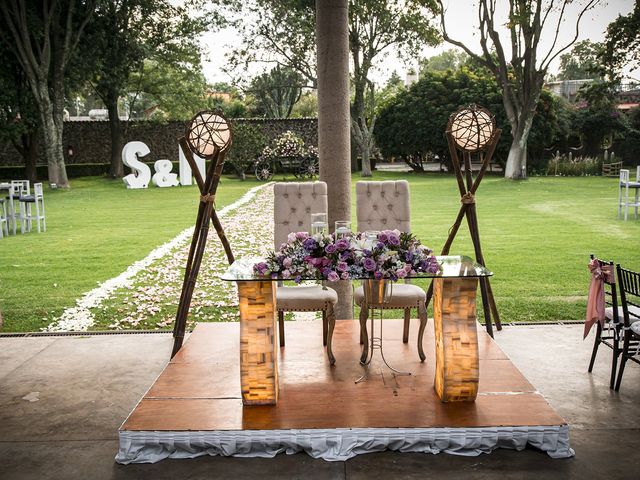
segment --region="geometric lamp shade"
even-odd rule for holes
[[[495,129],[495,119],[487,109],[474,104],[472,104],[451,115],[449,121],[448,130],[451,134],[456,145],[462,150],[470,153],[482,150],[490,141]]]
[[[203,111],[196,114],[188,124],[185,136],[190,148],[194,153],[203,158],[209,158],[218,150],[225,150],[231,145],[231,130],[229,124],[220,111]]]

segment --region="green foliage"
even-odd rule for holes
[[[421,75],[427,72],[444,72],[448,70],[457,70],[469,62],[470,58],[468,54],[463,51],[456,49],[449,49],[437,55],[427,58],[421,59],[419,62],[419,70]]]
[[[457,71],[435,72],[426,72],[422,78],[408,89],[399,93],[392,102],[381,113],[376,125],[375,136],[384,156],[396,156],[412,162],[417,158],[423,158],[428,155],[436,155],[442,159],[448,158],[448,148],[444,134],[450,115],[459,109],[472,103],[476,103],[486,108],[495,115],[497,126],[503,130],[495,157],[498,162],[504,165],[511,141],[510,129],[502,101],[502,92],[493,76],[486,74],[483,70],[473,71],[465,67]],[[530,153],[541,156],[545,147],[549,147],[567,135],[570,131],[568,105],[548,92],[543,92],[534,117],[529,146]]]
[[[233,126],[233,145],[226,158],[226,162],[232,165],[236,173],[239,177],[243,177],[249,170],[257,158],[261,155],[266,143],[266,139],[259,129],[254,126],[249,124],[240,123]]]
[[[635,2],[634,10],[626,16],[620,16],[608,26],[604,43],[604,49],[599,53],[599,58],[604,70],[613,71],[615,76],[619,76],[623,68],[634,70],[640,67],[640,2]]]
[[[209,89],[199,64],[181,63],[177,64],[160,59],[145,61],[143,72],[132,74],[132,82],[139,84],[141,93],[133,98],[132,102],[135,106],[132,110],[133,116],[142,117],[145,112],[153,111],[152,120],[158,121],[173,120],[188,120],[199,110],[213,107],[218,105],[219,99],[208,97],[207,93]]]
[[[598,56],[603,47],[601,43],[594,43],[589,40],[585,40],[580,42],[575,43],[570,52],[560,55],[560,70],[556,79],[560,80],[598,79],[602,76],[598,73],[599,68],[599,61]]]
[[[255,98],[255,102],[253,107],[255,116],[274,118],[286,118],[290,117],[294,106],[301,98],[303,83],[303,79],[301,75],[293,69],[276,66],[271,71],[263,73],[252,80],[248,90]]]
[[[426,72],[422,78],[408,89],[399,93],[394,102],[381,112],[376,125],[375,134],[376,140],[384,156],[398,156],[402,158],[418,155],[434,154],[442,158],[448,157],[447,145],[444,133],[450,115],[461,107],[471,103],[477,103],[487,108],[494,114],[501,101],[499,90],[494,80],[490,77],[479,77],[466,69],[455,72]]]
[[[624,159],[626,164],[633,166],[640,164],[640,106],[629,111],[627,115],[623,115],[620,119],[625,129],[624,133],[614,140],[614,144],[612,149],[618,157]]]
[[[310,91],[302,94],[300,99],[294,106],[291,113],[291,118],[301,118],[318,117],[318,100],[316,91]]]

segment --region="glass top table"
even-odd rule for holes
[[[442,269],[438,274],[424,273],[420,273],[416,275],[408,276],[406,278],[473,278],[493,276],[493,273],[483,266],[467,256],[435,256]],[[256,274],[253,270],[253,265],[263,259],[255,257],[253,258],[245,257],[235,261],[220,277],[224,281],[234,281],[238,282],[251,281],[258,281],[262,282],[292,280],[292,278],[284,278],[281,276],[263,276]],[[307,278],[303,277],[302,280],[318,280],[313,277]]]
[[[438,395],[443,402],[474,401],[477,394],[479,370],[476,309],[476,294],[479,278],[494,275],[491,271],[467,256],[436,256],[442,270],[436,274],[422,273],[409,277],[415,279],[433,279],[433,299],[436,352],[436,370],[434,386]],[[277,309],[276,298],[277,282],[288,279],[278,276],[262,276],[254,273],[252,265],[264,259],[245,257],[234,262],[220,278],[225,281],[237,282],[240,314],[240,373],[243,405],[274,405],[278,400],[278,358],[276,316]],[[418,334],[418,351],[423,361],[422,338],[426,323],[426,308],[425,304]],[[327,355],[332,366],[336,361],[331,350],[330,334],[327,343]],[[333,332],[334,318],[329,323],[329,331]],[[302,278],[302,280],[318,280],[315,278]]]

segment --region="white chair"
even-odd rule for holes
[[[366,182],[357,182],[356,187],[357,228],[359,232],[389,230],[397,229],[404,232],[410,232],[409,183],[405,180],[398,181]],[[376,308],[391,309],[404,309],[403,343],[408,342],[411,313],[411,308],[416,308],[420,324],[417,342],[420,359],[424,362],[425,356],[422,344],[422,336],[427,322],[426,295],[425,291],[418,286],[407,283],[396,283],[393,287],[391,297],[388,303],[376,306]],[[354,291],[354,302],[361,307],[360,316],[361,326],[366,321],[369,309],[364,306],[364,294],[363,287],[359,286]]]
[[[327,213],[327,187],[325,182],[309,182],[291,183],[287,182],[274,184],[274,245],[277,250],[286,241],[289,234],[293,232],[310,231],[311,223],[310,217],[312,213]],[[333,289],[320,285],[308,286],[277,286],[276,291],[276,307],[278,314],[280,346],[285,347],[284,318],[284,312],[299,312],[322,311],[323,325],[323,343],[327,348],[327,354],[331,365],[336,362],[332,352],[331,344],[335,320],[333,307],[337,303],[338,295]]]
[[[636,220],[638,217],[638,207],[640,207],[640,164],[636,170],[636,175],[635,182],[631,182],[630,179],[629,170],[625,169],[620,170],[619,192],[618,209],[618,217],[620,217],[622,212],[624,206],[624,220],[626,221],[628,217],[628,211],[629,207],[634,207],[634,213]],[[634,193],[631,200],[629,198],[629,189],[633,189]]]
[[[6,235],[7,237],[9,234],[8,225],[6,200],[4,198],[0,198],[0,238]]]
[[[17,230],[17,223],[20,222],[21,233],[24,234],[25,230],[25,224],[24,220],[25,212],[25,206],[20,202],[20,198],[24,195],[29,195],[30,191],[29,182],[28,180],[11,180],[8,195],[6,196],[7,204],[7,218],[10,225],[11,225],[13,234],[15,235]]]
[[[40,234],[42,230],[46,232],[46,224],[43,191],[42,183],[37,183],[33,185],[34,189],[34,194],[20,197],[20,201],[24,206],[24,221],[27,225],[28,231],[31,231],[32,223],[35,219],[37,226],[37,230]],[[32,214],[33,211],[31,207],[32,203],[35,207],[35,215]]]

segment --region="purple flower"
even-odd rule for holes
[[[288,257],[285,257],[282,262],[283,266],[286,268],[287,268],[291,267],[292,263],[292,259]]]
[[[336,246],[337,245],[329,243],[325,248],[325,252],[328,254],[331,254],[335,252],[336,250]]]
[[[334,271],[330,271],[327,276],[327,280],[333,282],[338,281],[339,279],[339,275]]]
[[[302,240],[308,238],[309,234],[306,232],[296,232],[295,235],[296,238],[300,240]]]
[[[339,251],[343,251],[349,248],[350,243],[348,240],[344,239],[341,239],[337,241],[335,245],[336,247]]]
[[[317,243],[313,238],[309,237],[304,240],[303,245],[304,249],[308,251],[311,251],[315,249],[317,245]]]
[[[407,274],[406,268],[405,270],[404,268],[396,271],[396,276],[399,278],[405,278]]]
[[[261,275],[265,275],[267,273],[268,269],[268,268],[267,264],[263,262],[260,262],[254,265],[254,271]]]
[[[405,261],[408,262],[412,262],[415,256],[413,252],[408,250],[405,256]]]
[[[286,270],[283,270],[281,274],[284,279],[289,278],[291,276],[291,272],[289,270],[285,269]]]
[[[377,237],[379,242],[385,243],[389,240],[389,236],[385,232],[381,232]]]
[[[349,278],[349,273],[345,271],[340,274],[340,277],[344,280],[348,280]]]
[[[344,261],[350,258],[352,254],[351,253],[350,251],[345,251],[340,254],[340,260]]]
[[[383,275],[381,271],[375,271],[374,274],[374,278],[378,280],[382,279],[383,277]]]
[[[393,246],[398,246],[400,243],[400,238],[396,234],[392,233],[388,236],[388,243]]]
[[[295,283],[297,283],[298,284],[302,282],[302,279],[300,275],[299,275],[294,278]]]
[[[380,241],[376,243],[376,248],[380,249],[384,249],[385,248],[385,244],[382,242]]]
[[[364,269],[370,272],[374,271],[375,270],[377,266],[375,260],[369,257],[368,257],[364,259],[363,265]]]
[[[337,270],[341,272],[344,272],[348,270],[348,265],[346,262],[340,261],[337,265]]]

